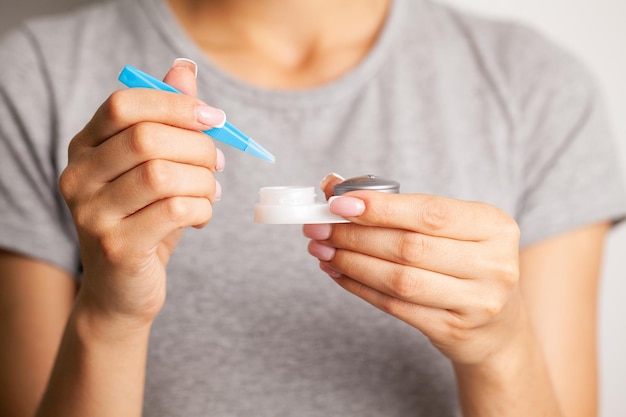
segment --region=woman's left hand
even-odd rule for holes
[[[390,194],[373,191],[354,191],[331,200],[330,207],[332,212],[347,218],[352,223],[307,225],[303,227],[304,235],[311,239],[308,252],[320,260],[320,267],[345,289],[384,311],[406,322],[423,332],[439,350],[457,364],[478,364],[498,353],[513,339],[523,322],[523,308],[518,286],[519,270],[519,229],[515,221],[503,211],[487,204],[419,194]],[[335,181],[331,179],[322,185],[328,198]]]

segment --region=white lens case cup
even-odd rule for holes
[[[259,192],[260,200],[254,207],[254,222],[261,224],[306,224],[329,223],[345,223],[350,222],[343,217],[331,214],[328,202],[315,202],[316,195],[314,186],[274,186],[261,188]],[[351,178],[335,185],[334,192],[337,196],[353,190],[373,190],[390,193],[399,193],[400,183],[372,175],[365,175]]]

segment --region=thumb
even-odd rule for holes
[[[344,181],[344,178],[338,174],[334,173],[331,173],[324,177],[320,183],[320,188],[325,194],[327,200],[334,195],[333,187],[340,182]]]
[[[185,58],[177,58],[173,63],[171,68],[165,76],[163,80],[166,83],[179,90],[183,93],[196,98],[197,92],[197,84],[196,80],[197,72],[197,64],[192,60]]]

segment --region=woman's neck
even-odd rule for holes
[[[171,8],[190,36],[216,65],[237,78],[262,87],[284,89],[308,88],[323,84],[339,77],[354,67],[367,53],[375,41],[384,22],[391,0],[179,0],[168,0]]]

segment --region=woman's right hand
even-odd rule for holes
[[[150,322],[161,308],[165,298],[166,265],[185,228],[190,226],[200,228],[210,222],[213,204],[220,198],[221,188],[213,174],[223,169],[224,157],[208,136],[200,132],[220,124],[226,118],[222,111],[209,106],[196,99],[195,63],[178,59],[163,80],[186,94],[181,94],[138,88],[115,91],[99,108],[90,122],[74,137],[69,146],[69,162],[60,179],[60,189],[71,211],[77,229],[84,272],[79,298],[90,310],[107,317],[137,320]]]

